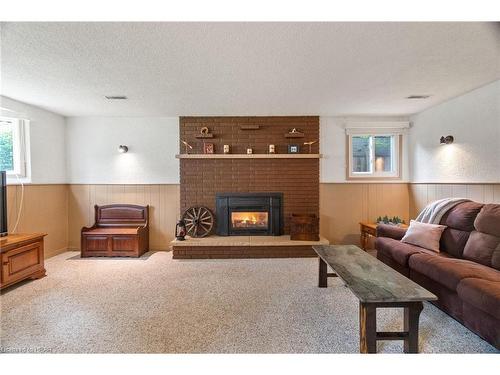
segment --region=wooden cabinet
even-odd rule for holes
[[[0,239],[0,249],[1,265],[0,286],[2,289],[25,279],[37,279],[45,276],[44,259],[44,246],[43,239],[46,234],[12,234]]]

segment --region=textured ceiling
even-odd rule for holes
[[[2,95],[42,107],[67,116],[93,115],[128,116],[226,115],[283,115],[408,114],[416,112],[500,78],[500,26],[493,23],[3,23],[1,33],[1,85]],[[126,95],[130,100],[110,103],[104,95]],[[404,100],[410,94],[431,94],[428,100]]]

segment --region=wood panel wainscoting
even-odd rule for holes
[[[487,184],[481,183],[473,184],[457,183],[453,184],[445,183],[409,183],[410,199],[410,217],[415,218],[422,209],[429,203],[435,200],[451,197],[466,198],[482,203],[493,203],[500,204],[500,183],[493,183]]]
[[[334,244],[360,244],[359,222],[374,222],[378,216],[399,216],[408,223],[409,217],[409,192],[407,183],[321,183],[320,188],[320,234]],[[366,248],[371,248],[370,243]]]
[[[22,233],[44,232],[48,234],[45,238],[45,258],[64,252],[67,248],[80,250],[80,231],[82,227],[92,225],[94,218],[94,204],[126,203],[144,205],[150,204],[150,249],[155,250],[167,250],[170,242],[174,237],[174,228],[180,209],[180,186],[176,184],[159,184],[153,185],[135,184],[131,185],[93,184],[47,184],[45,185],[26,185],[22,213],[17,232]],[[426,204],[433,200],[445,197],[465,197],[479,202],[490,203],[500,203],[500,184],[442,184],[374,183],[320,183],[320,234],[332,243],[339,244],[359,244],[359,221],[374,221],[378,215],[398,215],[406,221],[415,217]],[[9,230],[12,230],[16,220],[21,198],[21,185],[8,185],[7,191]]]
[[[22,211],[16,233],[47,233],[45,240],[45,249],[44,254],[46,258],[59,254],[67,250],[68,246],[68,219],[69,215],[68,204],[68,185],[64,184],[46,184],[42,185],[30,184],[24,185],[24,196],[22,204]],[[22,185],[8,185],[7,191],[8,224],[10,233],[13,229],[17,219],[22,197]]]
[[[435,200],[448,197],[464,197],[482,203],[500,203],[500,184],[448,184],[390,183],[320,183],[320,219],[321,234],[333,244],[360,244],[359,222],[373,222],[379,215],[398,216],[408,223],[410,219],[414,219],[427,204]],[[373,244],[369,239],[367,249],[373,248]]]

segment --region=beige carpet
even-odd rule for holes
[[[3,292],[1,299],[1,350],[5,352],[25,351],[38,352],[193,353],[358,353],[358,304],[356,299],[338,279],[330,279],[328,289],[317,288],[317,259],[171,260],[171,253],[163,252],[149,253],[140,259],[108,259],[102,258],[80,259],[78,252],[68,252],[52,258],[46,262],[48,276],[40,280],[27,282]],[[454,320],[430,304],[426,304],[421,316],[420,347],[423,352],[473,353],[478,352],[497,352],[494,348]],[[390,330],[401,329],[401,312],[391,309],[379,314],[378,330]],[[379,342],[379,352],[401,352],[402,344],[397,342]]]

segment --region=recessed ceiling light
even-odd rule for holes
[[[405,98],[407,99],[426,99],[430,97],[432,95],[411,95],[407,97]]]
[[[105,96],[106,99],[111,100],[126,100],[127,98],[127,96],[121,95],[116,95],[112,96]]]

